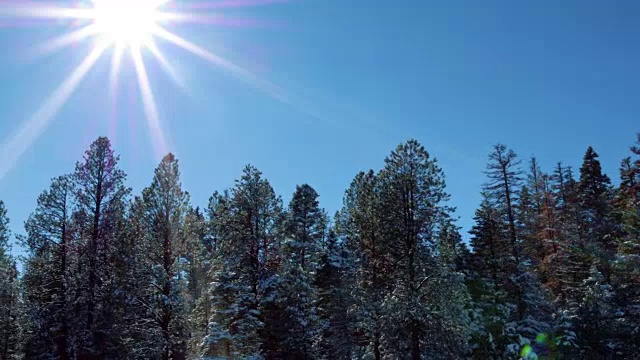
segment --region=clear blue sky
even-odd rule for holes
[[[182,26],[171,29],[284,88],[292,104],[281,103],[184,51],[164,42],[158,43],[189,88],[188,93],[180,91],[150,58],[147,62],[161,117],[175,152],[180,159],[184,185],[196,206],[205,206],[212,192],[230,187],[248,162],[260,168],[286,202],[297,184],[308,182],[320,192],[322,204],[331,214],[341,206],[343,193],[358,170],[382,167],[384,157],[400,142],[415,136],[440,161],[447,178],[447,184],[465,232],[469,229],[479,196],[487,154],[496,141],[508,144],[525,160],[535,153],[544,169],[549,171],[559,159],[577,167],[588,144],[596,148],[610,177],[618,179],[618,166],[640,129],[640,4],[635,1],[432,1],[294,0],[284,3],[236,9],[233,14],[268,21],[270,25],[235,27]],[[22,233],[22,224],[35,205],[36,196],[48,186],[51,178],[71,171],[90,142],[100,135],[115,134],[114,143],[130,186],[137,192],[150,183],[155,162],[130,59],[124,62],[115,133],[108,130],[110,103],[107,94],[109,56],[104,56],[48,128],[0,183],[0,198],[6,202],[15,233]],[[0,143],[22,123],[88,51],[84,44],[30,63],[25,54],[32,44],[61,33],[61,27],[0,27]]]

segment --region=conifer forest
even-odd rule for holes
[[[521,158],[509,147],[498,143],[487,157],[485,180],[471,230],[460,228],[445,185],[445,176],[436,159],[415,139],[399,145],[387,157],[382,168],[356,173],[345,192],[342,210],[330,215],[319,205],[320,195],[308,184],[278,191],[294,194],[286,204],[258,168],[248,165],[239,171],[233,188],[213,190],[206,209],[192,206],[188,191],[181,186],[179,162],[171,153],[162,158],[142,193],[133,193],[108,138],[97,138],[79,159],[72,173],[55,177],[38,198],[20,236],[9,231],[11,212],[0,200],[0,359],[173,359],[410,360],[429,359],[640,359],[640,137],[629,136],[629,156],[621,160],[618,174],[603,174],[597,151],[587,146],[579,170],[560,163],[542,170],[535,158]],[[9,246],[16,241],[24,250],[24,256],[13,256]]]

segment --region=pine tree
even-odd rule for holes
[[[590,356],[597,356],[600,358],[613,358],[616,354],[616,349],[622,344],[616,343],[614,333],[614,323],[611,321],[613,313],[612,300],[615,295],[613,289],[604,276],[594,265],[590,270],[590,276],[584,282],[582,287],[583,291],[583,297],[579,311],[578,334],[580,341],[580,351],[584,354]]]
[[[216,272],[213,277],[213,312],[208,333],[204,340],[203,349],[204,355],[210,357],[218,356],[251,358],[276,356],[280,350],[279,335],[283,332],[278,321],[282,318],[279,309],[276,305],[278,282],[277,272],[280,261],[282,211],[281,199],[277,196],[269,183],[255,167],[247,166],[230,195],[214,200],[219,204],[213,221],[219,257]]]
[[[172,154],[168,154],[162,160],[155,173],[151,186],[143,190],[142,197],[142,212],[141,217],[143,221],[145,252],[147,260],[143,265],[149,272],[151,281],[148,302],[151,307],[155,324],[161,336],[160,340],[161,356],[162,360],[175,359],[182,359],[186,358],[187,335],[186,312],[183,294],[184,279],[182,277],[180,265],[180,252],[185,236],[185,217],[189,208],[189,196],[181,188],[179,167],[178,162]]]
[[[330,229],[326,239],[319,250],[318,269],[315,276],[314,284],[317,290],[317,300],[315,304],[317,311],[319,327],[319,333],[315,343],[317,358],[322,360],[339,359],[347,359],[351,358],[353,344],[351,338],[353,324],[349,309],[351,305],[351,301],[348,290],[349,279],[346,277],[349,273],[349,256],[343,242],[340,242],[334,229]]]
[[[498,144],[490,155],[486,173],[489,181],[484,187],[485,199],[482,208],[477,217],[477,224],[472,233],[475,238],[471,244],[483,253],[478,254],[481,258],[488,253],[491,260],[488,267],[476,272],[475,289],[471,290],[480,308],[479,319],[485,329],[476,336],[478,345],[477,352],[480,356],[496,355],[510,357],[531,348],[531,344],[538,334],[552,332],[552,317],[555,310],[549,301],[537,275],[544,253],[543,242],[539,240],[543,200],[542,196],[543,176],[533,160],[529,186],[521,186],[522,175],[517,158],[514,152],[503,145]],[[475,264],[482,264],[484,260],[476,260]]]
[[[64,360],[72,358],[73,327],[69,318],[74,300],[69,288],[73,280],[71,273],[72,256],[73,224],[71,220],[74,191],[73,184],[69,176],[62,176],[52,180],[50,188],[39,196],[36,210],[26,222],[25,227],[28,235],[25,244],[29,250],[24,283],[26,304],[29,310],[31,328],[29,329],[32,334],[47,334],[44,338],[40,336],[29,339],[29,343],[46,353],[50,353],[57,358]]]
[[[540,168],[536,157],[531,157],[529,164],[529,170],[526,177],[526,181],[520,192],[520,196],[516,218],[519,225],[519,232],[522,242],[523,251],[536,266],[542,261],[546,254],[546,246],[548,241],[545,230],[549,224],[545,223],[544,211],[549,209],[546,205],[545,199],[547,194],[547,177]]]
[[[502,144],[497,144],[489,156],[489,162],[487,166],[486,174],[488,181],[484,186],[486,191],[500,215],[502,223],[505,229],[504,235],[508,240],[509,245],[507,249],[510,256],[509,262],[512,266],[507,272],[509,294],[517,306],[516,315],[519,320],[523,319],[525,310],[522,291],[515,279],[522,274],[521,251],[522,241],[518,233],[518,226],[516,216],[516,211],[522,179],[522,172],[519,167],[520,163],[515,153]]]
[[[580,205],[581,219],[583,227],[582,235],[584,236],[583,242],[594,254],[603,263],[599,264],[606,277],[608,275],[607,265],[606,262],[610,260],[613,251],[615,251],[615,235],[616,227],[611,206],[613,201],[612,194],[611,182],[607,175],[603,174],[597,153],[590,146],[585,153],[583,163],[580,170],[580,179],[577,189],[580,201]]]
[[[549,271],[554,275],[547,284],[548,288],[554,293],[556,304],[567,310],[571,314],[575,314],[578,305],[582,296],[580,290],[582,282],[588,277],[590,265],[587,253],[584,249],[582,220],[580,214],[580,206],[576,180],[574,179],[571,167],[564,167],[559,162],[551,179],[553,183],[551,187],[556,205],[555,219],[557,224],[554,233],[557,238],[557,246],[552,254],[544,260],[554,269]]]
[[[209,273],[211,265],[211,254],[205,245],[207,226],[205,218],[199,208],[190,208],[185,217],[184,234],[183,244],[180,251],[182,255],[182,268],[186,276],[186,286],[184,290],[185,308],[189,314],[188,318],[190,338],[189,353],[197,353],[200,341],[205,336],[210,315],[209,283],[210,283]]]
[[[620,171],[621,181],[617,194],[615,202],[616,211],[621,225],[621,232],[618,243],[618,251],[613,264],[614,268],[614,278],[612,282],[615,288],[614,311],[617,315],[617,327],[619,350],[624,357],[631,358],[640,356],[640,305],[640,250],[640,147],[640,134],[638,134],[636,146],[631,147],[631,151],[636,158],[627,157],[623,160]]]
[[[474,219],[475,223],[470,232],[472,236],[470,243],[473,250],[472,258],[470,264],[472,271],[476,272],[479,277],[492,288],[495,294],[503,285],[507,276],[506,264],[508,263],[508,245],[503,234],[503,228],[499,220],[499,214],[492,205],[486,193],[482,193],[484,198],[478,210],[476,210]]]
[[[534,194],[531,193],[529,188],[526,184],[519,192],[520,196],[516,211],[516,216],[518,227],[518,232],[521,243],[521,252],[527,255],[528,260],[532,261],[534,265],[538,265],[544,256],[544,242],[539,239],[541,222],[540,214],[538,211]],[[540,205],[540,212],[543,206]]]
[[[597,153],[589,146],[584,156],[583,163],[580,169],[580,179],[573,191],[576,197],[575,204],[578,232],[577,240],[571,242],[565,267],[571,276],[567,291],[569,299],[565,308],[575,317],[580,347],[584,349],[591,349],[591,353],[607,356],[608,351],[605,343],[609,342],[608,338],[611,334],[605,334],[604,328],[612,328],[612,323],[607,314],[593,308],[593,299],[589,294],[594,292],[599,293],[596,288],[606,288],[611,290],[612,263],[615,247],[616,226],[613,215],[612,207],[613,194],[609,178],[603,174]],[[598,335],[599,327],[603,328],[602,334]]]
[[[317,296],[313,281],[318,262],[318,251],[325,234],[326,222],[326,216],[319,206],[317,193],[310,185],[297,186],[290,203],[285,226],[286,235],[287,239],[283,245],[282,250],[283,256],[281,268],[282,279],[279,291],[283,317],[281,325],[284,329],[282,349],[287,358],[296,359],[314,359],[313,343],[317,330],[317,316],[314,304]]]
[[[157,323],[157,311],[151,300],[152,292],[156,290],[151,288],[153,274],[150,270],[149,263],[148,242],[149,229],[144,217],[145,205],[141,198],[137,197],[128,207],[128,215],[125,221],[125,231],[121,231],[116,241],[114,270],[115,284],[115,293],[114,300],[117,307],[114,316],[115,325],[114,330],[119,336],[118,355],[124,358],[160,358],[162,338]]]
[[[518,198],[518,192],[521,187],[522,173],[519,167],[520,163],[515,153],[502,144],[497,144],[490,155],[486,173],[488,181],[485,186],[487,192],[495,203],[496,207],[505,218],[505,222],[507,225],[507,235],[510,242],[510,249],[512,260],[516,266],[520,263],[520,242],[518,237],[516,219],[516,205]]]
[[[465,262],[469,256],[469,250],[462,238],[460,231],[461,228],[455,224],[454,220],[450,217],[445,217],[441,222],[438,243],[438,254],[442,264],[447,264],[451,271],[463,272],[467,268],[467,264]]]
[[[384,341],[387,352],[396,356],[407,353],[416,360],[426,357],[432,358],[444,353],[463,355],[465,351],[465,332],[463,320],[452,309],[465,304],[460,289],[461,283],[449,271],[447,264],[442,264],[437,256],[439,233],[439,225],[449,212],[445,204],[449,197],[445,190],[444,174],[436,162],[416,140],[411,140],[397,147],[385,161],[385,167],[380,173],[381,204],[385,210],[381,223],[383,242],[388,244],[392,280],[391,291],[385,295],[385,316]]]
[[[354,356],[366,356],[378,360],[382,359],[381,337],[383,312],[382,303],[390,285],[390,272],[391,266],[388,245],[382,238],[380,223],[382,214],[379,191],[379,179],[371,169],[356,175],[345,195],[344,206],[340,214],[339,235],[344,236],[347,247],[352,254],[354,285],[351,294],[354,301],[354,319],[356,326],[354,342],[359,346]]]
[[[558,269],[561,263],[558,261],[562,248],[562,241],[560,225],[558,218],[558,200],[553,192],[552,188],[551,177],[546,174],[542,174],[542,204],[541,211],[539,215],[539,226],[536,238],[541,244],[541,252],[539,261],[538,272],[542,282],[545,286],[556,297],[561,293],[562,289],[558,284],[557,279],[559,278]]]
[[[233,305],[235,298],[235,287],[233,283],[233,275],[225,266],[225,257],[222,251],[224,242],[222,238],[227,239],[230,221],[230,204],[231,200],[228,190],[221,194],[216,192],[211,196],[207,210],[207,227],[205,235],[205,246],[212,255],[207,275],[210,284],[206,291],[206,298],[203,302],[207,324],[204,336],[200,345],[200,352],[204,359],[223,357],[228,358],[232,356],[231,343],[232,339],[231,332],[228,326],[233,315]]]
[[[130,190],[124,184],[126,176],[118,167],[119,157],[114,155],[109,140],[102,137],[93,142],[86,152],[83,161],[77,163],[73,177],[76,190],[75,202],[77,207],[74,217],[77,226],[82,255],[77,264],[76,273],[78,277],[75,284],[75,295],[78,306],[76,314],[79,322],[75,325],[78,332],[79,357],[105,358],[110,353],[117,351],[118,336],[113,332],[115,280],[113,276],[114,256],[114,245],[119,232],[117,226],[123,224],[126,200]]]
[[[470,241],[473,252],[469,254],[467,284],[469,291],[474,303],[472,311],[475,325],[472,335],[473,358],[500,358],[508,343],[505,326],[509,320],[510,310],[506,303],[506,295],[503,289],[507,284],[509,269],[509,244],[504,235],[504,225],[500,220],[500,214],[493,206],[487,193],[483,193],[483,199],[480,208],[476,210],[474,219],[475,223],[470,232],[472,236]]]
[[[10,253],[10,238],[9,221],[3,201],[0,201],[0,359],[20,359],[20,340],[21,328],[19,322],[20,317],[19,312],[20,307],[19,300],[19,295],[18,272],[16,268],[16,264]]]
[[[631,147],[631,151],[638,158],[634,159],[630,157],[625,158],[621,163],[620,174],[621,180],[615,203],[616,207],[622,227],[622,235],[620,236],[619,253],[635,256],[640,256],[640,132],[638,135],[637,146]]]

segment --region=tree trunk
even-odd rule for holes
[[[61,234],[61,267],[59,277],[60,275],[61,287],[61,305],[62,309],[61,316],[62,320],[60,337],[58,345],[58,353],[60,360],[69,360],[70,358],[68,351],[68,335],[67,312],[66,274],[66,266],[67,258],[66,260],[67,253],[66,249],[67,245],[66,243],[67,237],[66,224],[67,220],[66,215],[66,200],[64,204],[62,229]],[[66,199],[66,193],[64,198]]]
[[[375,360],[381,360],[382,358],[380,348],[380,335],[379,331],[376,330],[375,334],[374,335],[374,350]]]
[[[96,336],[94,326],[95,319],[94,315],[96,298],[95,300],[96,272],[98,251],[97,247],[99,232],[99,226],[102,195],[102,168],[98,175],[98,180],[95,197],[95,204],[93,224],[90,244],[89,259],[90,257],[89,272],[89,298],[87,306],[87,315],[88,327],[94,340]]]
[[[169,300],[171,293],[171,272],[172,258],[169,230],[170,222],[169,210],[166,208],[165,221],[165,225],[166,227],[163,242],[163,265],[166,278],[163,288],[163,294],[164,298],[162,307],[163,311],[161,329],[165,346],[164,346],[162,358],[164,360],[169,360],[170,356],[171,344],[170,326],[171,318],[171,305],[167,301]]]
[[[411,354],[412,360],[420,360],[421,358],[420,345],[419,327],[416,320],[412,320],[411,329]]]

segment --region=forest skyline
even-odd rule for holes
[[[479,190],[484,183],[485,164],[490,152],[490,146],[482,158],[479,154],[475,160],[476,164],[482,164],[478,167],[479,173],[474,175],[478,177],[476,193],[471,199],[464,199],[453,192],[448,185],[447,189],[451,194],[450,205],[457,209],[454,213],[457,225],[461,227],[461,233],[464,240],[468,242],[471,236],[469,232],[473,224],[473,214],[481,199]],[[34,200],[30,200],[27,193],[18,192],[11,194],[22,201],[28,200],[15,206],[11,200],[13,196],[5,196],[4,201],[8,207],[17,209],[16,213],[11,216],[11,229],[14,235],[24,234],[24,224],[35,200],[35,196],[31,196]],[[620,165],[609,162],[603,159],[612,158],[614,154],[599,151],[594,147],[602,159],[603,172],[611,178],[613,184],[617,186],[620,180],[618,176]],[[331,214],[343,207],[344,192],[338,192],[327,199],[321,195],[319,200],[321,206]],[[566,159],[559,159],[547,164],[543,162],[536,156],[532,154],[537,160],[543,171],[551,171],[558,163],[575,168],[580,166],[583,157],[574,155],[568,157],[573,161],[566,161]],[[238,164],[238,173],[230,174],[224,174],[220,177],[226,177],[225,186],[217,189],[200,188],[194,193],[201,194],[212,193],[231,186],[245,165],[256,165],[250,161],[245,164]],[[130,179],[131,173],[125,166],[132,167],[135,174],[140,168],[138,164],[127,162],[127,158],[119,153],[116,148],[116,153],[120,154],[122,166]],[[206,207],[208,196],[200,197],[192,196],[193,206]],[[291,195],[289,191],[284,191],[274,184],[275,192],[287,202]],[[450,179],[447,173],[447,164],[442,162],[437,153],[430,152],[439,162],[444,171],[445,179]],[[15,241],[12,253],[19,256],[25,254],[20,244]],[[524,165],[532,158],[522,156],[515,147],[511,147],[519,156]],[[375,163],[370,166],[355,167],[354,172],[365,171],[370,168],[375,168]],[[350,180],[347,180],[344,185],[332,184],[330,188],[346,188]],[[134,191],[139,190],[146,185],[142,184],[135,184],[131,186]],[[189,160],[180,162],[182,168],[189,169]],[[314,184],[313,179],[301,179],[300,183]],[[627,145],[626,151],[621,153],[620,159],[624,158],[629,149]],[[136,173],[135,177],[143,181],[148,180]],[[73,167],[73,162],[70,162],[68,168]],[[584,151],[592,145],[585,145]],[[193,194],[187,187],[186,192]],[[0,190],[3,184],[0,180]],[[629,135],[633,140],[633,134]],[[444,158],[450,160],[449,156]],[[320,189],[324,187],[315,186]],[[300,184],[293,184],[294,187]],[[176,156],[180,161],[180,156]],[[51,175],[55,177],[60,175]]]
[[[488,159],[481,203],[475,211],[470,244],[465,244],[453,217],[443,169],[418,141],[411,139],[398,145],[385,159],[382,169],[357,172],[345,193],[343,208],[332,216],[319,206],[319,193],[309,184],[299,184],[286,204],[259,169],[247,164],[232,188],[213,193],[206,208],[193,207],[188,193],[183,190],[179,162],[172,153],[165,156],[155,170],[151,184],[136,195],[126,184],[126,177],[107,137],[95,140],[71,173],[54,178],[38,198],[36,207],[25,224],[27,235],[19,238],[28,251],[22,276],[17,273],[15,260],[7,253],[10,234],[6,205],[0,200],[0,358],[118,359],[122,358],[187,359],[410,359],[631,359],[639,355],[640,288],[637,263],[640,258],[640,132],[620,166],[620,186],[615,186],[604,172],[597,152],[589,146],[578,170],[560,163],[550,172],[543,172],[534,157],[525,165],[508,145],[496,144]]]

